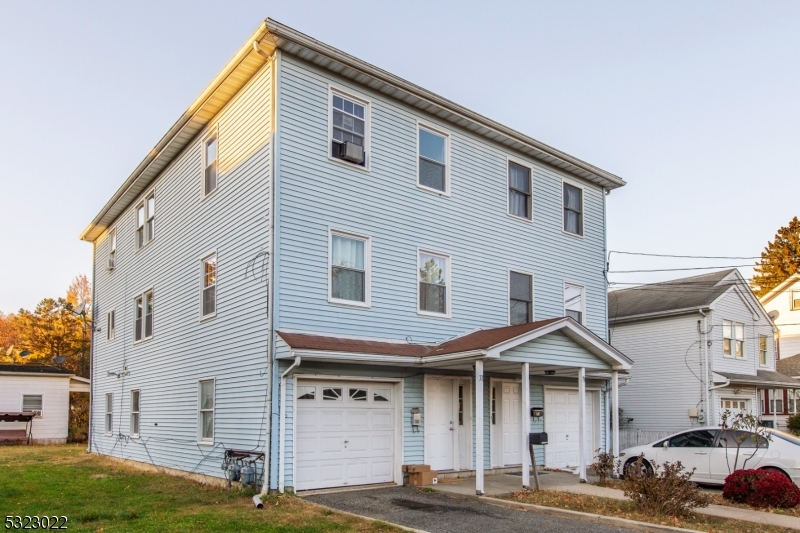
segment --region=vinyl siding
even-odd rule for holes
[[[688,416],[688,408],[703,408],[703,356],[701,339],[697,324],[702,317],[698,314],[616,325],[612,329],[611,337],[612,345],[634,360],[629,383],[619,388],[620,406],[624,410],[623,418],[634,418],[632,422],[622,425],[623,429],[676,431],[692,427],[692,421]]]
[[[116,269],[110,273],[105,270],[109,244],[107,234],[95,243],[95,316],[105,318],[107,310],[116,309],[116,339],[107,342],[105,331],[94,335],[92,451],[219,477],[223,448],[261,449],[265,445],[267,380],[263,376],[267,362],[267,280],[248,274],[248,264],[260,250],[270,250],[270,143],[271,67],[268,63],[213,120],[209,131],[218,130],[218,190],[202,200],[201,136],[188,146],[155,181],[155,239],[138,252],[134,247],[135,206],[131,206],[115,223],[117,234]],[[198,445],[198,379],[216,379],[214,446]],[[200,321],[201,258],[211,251],[218,253],[217,317]],[[129,435],[130,390],[141,389],[140,440],[103,436],[104,394],[114,392],[115,434]],[[134,296],[151,287],[155,292],[153,339],[133,344],[133,304]],[[107,374],[125,369],[130,373],[118,379]]]
[[[729,290],[717,300],[714,304],[709,323],[711,330],[709,337],[713,344],[709,351],[713,357],[711,367],[714,371],[730,372],[742,374],[755,375],[759,369],[775,370],[774,338],[770,321],[755,301],[749,303],[752,308],[747,306],[744,300],[747,295],[742,295],[736,290]],[[723,355],[723,320],[730,320],[745,324],[744,359]],[[758,342],[759,335],[768,335],[767,350],[767,365],[761,367],[759,363]]]
[[[560,332],[554,332],[503,352],[502,359],[512,361],[534,361],[538,364],[549,365],[560,365],[576,367],[582,367],[595,370],[610,370],[610,366],[583,348]]]
[[[586,285],[587,326],[602,338],[606,337],[603,190],[584,183],[585,238],[578,238],[562,233],[562,173],[533,162],[533,224],[507,216],[507,155],[513,155],[466,132],[447,127],[395,101],[340,80],[284,53],[281,57],[279,113],[280,135],[279,176],[280,188],[278,289],[280,327],[337,334],[352,334],[390,338],[412,337],[416,341],[440,340],[478,327],[506,326],[508,319],[508,268],[534,273],[534,305],[536,318],[563,316],[563,283],[567,281]],[[328,227],[364,234],[372,237],[372,308],[356,308],[328,303]],[[369,173],[328,159],[328,83],[371,100],[371,144]],[[452,255],[452,319],[434,318],[417,315],[417,247]],[[417,188],[417,119],[451,132],[451,197],[442,197]]]
[[[33,419],[31,426],[31,435],[34,442],[49,443],[66,442],[68,435],[69,401],[69,388],[70,380],[69,376],[40,376],[0,375],[0,412],[17,412],[22,410],[22,395],[42,395],[42,417]],[[26,423],[20,422],[3,422],[0,429],[26,429]]]

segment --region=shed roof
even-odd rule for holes
[[[38,364],[26,364],[0,363],[0,373],[22,373],[31,374],[56,375],[73,376],[74,372],[70,370],[50,365]]]
[[[630,317],[644,317],[674,311],[694,309],[707,307],[738,281],[729,278],[737,269],[728,269],[716,272],[657,283],[643,285],[631,288],[611,291],[608,295],[608,308],[609,322],[613,322]]]

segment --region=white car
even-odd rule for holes
[[[644,468],[651,470],[666,462],[680,462],[688,470],[695,469],[692,481],[705,484],[723,484],[726,477],[733,471],[736,460],[737,441],[743,441],[740,447],[737,469],[770,469],[779,471],[788,477],[796,484],[800,484],[800,438],[781,431],[764,428],[770,439],[759,437],[760,442],[756,447],[756,434],[749,432],[739,432],[735,436],[731,430],[722,431],[719,427],[706,427],[680,432],[650,444],[625,449],[620,454],[620,459],[624,467],[623,471],[636,461],[639,455],[644,454],[645,463]]]

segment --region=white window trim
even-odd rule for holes
[[[134,243],[135,253],[137,253],[145,248],[156,239],[155,235],[152,239],[147,240],[147,222],[149,213],[147,207],[147,201],[150,196],[154,196],[154,204],[155,202],[155,187],[154,187],[141,196],[140,200],[136,203],[133,210],[134,224]],[[144,241],[141,247],[138,246],[137,238],[136,235],[139,227],[137,218],[138,210],[143,205],[145,209],[145,216],[143,229]]]
[[[575,238],[584,239],[586,232],[586,224],[585,199],[586,193],[584,185],[583,185],[576,181],[562,177],[561,180],[561,186],[559,192],[560,218],[561,218],[561,232],[564,234]],[[582,234],[571,233],[565,230],[564,223],[564,203],[563,192],[565,183],[573,186],[581,190],[581,200]]]
[[[757,342],[758,342],[756,349],[758,353],[757,354],[758,356],[759,366],[765,368],[769,367],[769,339],[768,335],[759,334]],[[764,363],[761,363],[761,348],[760,346],[761,338],[765,339],[765,359]]]
[[[743,322],[738,322],[734,320],[723,319],[721,327],[722,329],[722,337],[723,341],[721,346],[723,358],[741,361],[745,361],[748,359],[746,354],[747,344],[746,339],[747,335],[746,330],[746,324]],[[731,345],[731,354],[725,354],[724,349],[724,342],[725,338],[724,333],[724,324],[726,321],[731,323],[732,330]],[[736,325],[742,325],[744,329],[742,341],[743,342],[742,357],[737,357],[735,350],[736,350],[735,343],[739,340],[736,336]]]
[[[217,404],[216,395],[216,378],[204,378],[197,381],[198,388],[197,389],[197,444],[204,445],[213,445],[215,440],[216,432],[216,408]],[[213,407],[210,411],[212,412],[213,416],[212,436],[211,439],[204,439],[202,435],[202,412],[201,408],[202,396],[201,398],[202,390],[201,384],[210,380],[213,384]]]
[[[130,437],[133,438],[139,438],[139,432],[134,433],[132,432],[133,420],[133,415],[138,414],[139,430],[141,430],[141,389],[131,389],[130,402],[130,419],[129,423]],[[133,392],[138,392],[139,398],[139,411],[133,411],[133,405],[132,400],[133,396]]]
[[[113,409],[114,403],[113,392],[105,393],[104,400],[104,436],[111,436],[113,433]],[[109,402],[109,396],[111,400],[111,411],[108,410]],[[111,421],[110,428],[108,422],[108,415],[111,415]]]
[[[133,307],[132,311],[133,321],[133,344],[137,345],[152,339],[154,335],[146,336],[145,335],[146,305],[145,304],[144,297],[147,293],[152,292],[154,293],[154,288],[152,286],[138,293],[133,296]],[[136,299],[143,298],[142,334],[142,338],[139,340],[135,340],[136,330]],[[154,323],[155,321],[155,312],[153,312],[153,331],[155,331]]]
[[[581,325],[585,326],[587,321],[586,306],[586,286],[584,285],[569,281],[564,281],[563,284],[562,290],[563,312],[563,316],[567,317],[567,313],[565,293],[567,286],[575,287],[581,289],[581,314],[582,318]]]
[[[341,164],[349,168],[367,172],[370,172],[371,164],[371,157],[370,153],[371,143],[371,100],[359,93],[329,83],[328,88],[328,132],[326,150],[328,160]],[[365,162],[364,166],[359,165],[348,161],[333,157],[331,154],[331,147],[333,140],[333,95],[335,94],[351,100],[357,101],[365,106],[365,117],[364,154]]]
[[[201,139],[201,163],[200,190],[201,202],[212,196],[219,190],[220,170],[220,144],[218,124],[214,124],[213,126],[209,127]],[[216,185],[214,189],[206,194],[205,190],[205,171],[207,166],[206,155],[206,143],[210,140],[215,138],[217,142],[217,172]]]
[[[42,400],[41,401],[42,408],[39,416],[34,417],[36,418],[43,419],[44,417],[45,395],[44,393],[20,393],[20,412],[24,411],[23,407],[24,403],[24,396],[40,396]]]
[[[532,224],[534,220],[534,213],[533,176],[534,176],[532,164],[524,160],[507,155],[506,158],[506,166],[505,170],[506,174],[506,213],[510,218],[527,223]],[[510,196],[510,185],[509,181],[510,163],[513,163],[528,169],[530,173],[530,207],[531,217],[530,219],[518,216],[511,213],[509,208]],[[563,216],[563,204],[562,206],[562,218]],[[562,230],[563,228],[563,220],[562,222]]]
[[[506,300],[507,312],[507,324],[511,326],[510,317],[510,281],[511,273],[513,272],[519,274],[531,276],[531,322],[535,322],[535,295],[534,291],[535,287],[535,277],[533,273],[521,269],[513,268],[507,268],[507,296]]]
[[[115,340],[116,320],[115,307],[106,312],[106,331],[107,341],[111,342]],[[114,318],[114,327],[112,328],[109,326],[110,322],[109,318],[113,314]],[[135,311],[135,304],[134,306],[134,313]]]
[[[418,247],[415,259],[416,304],[417,315],[422,316],[447,319],[452,319],[452,258],[450,254],[434,251],[430,249]],[[425,253],[431,255],[447,259],[446,294],[446,313],[437,313],[429,311],[420,310],[420,279],[419,266],[421,253]]]
[[[199,291],[200,296],[199,303],[199,321],[204,321],[209,320],[217,316],[218,304],[219,259],[219,257],[216,249],[215,249],[203,255],[200,260],[200,268]],[[216,270],[215,295],[215,299],[214,312],[206,315],[203,314],[203,301],[205,270],[204,268],[206,260],[212,257],[212,256],[216,258]]]
[[[423,121],[417,120],[415,134],[415,146],[416,184],[418,189],[441,196],[446,197],[451,197],[451,134],[447,131]],[[420,184],[419,163],[420,154],[419,133],[419,129],[424,129],[430,132],[445,137],[445,191],[434,189]]]
[[[366,235],[331,227],[328,227],[328,270],[327,274],[328,286],[328,302],[332,304],[343,305],[362,308],[371,308],[371,237]],[[365,302],[360,302],[335,298],[332,295],[332,261],[333,257],[332,240],[334,233],[346,237],[358,239],[365,241],[364,253],[365,277]]]

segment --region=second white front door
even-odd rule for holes
[[[454,444],[456,425],[454,418],[453,379],[428,379],[428,403],[426,411],[427,421],[426,428],[427,460],[433,470],[452,470],[454,466]]]
[[[518,465],[522,463],[522,426],[521,411],[522,407],[521,386],[519,383],[509,382],[503,382],[502,389],[502,434],[503,466]]]
[[[549,443],[545,448],[545,463],[548,468],[571,468],[579,465],[579,405],[578,390],[547,388],[545,392],[545,430],[548,434]],[[594,428],[594,391],[586,391],[584,456],[588,465],[593,462],[595,437]]]

